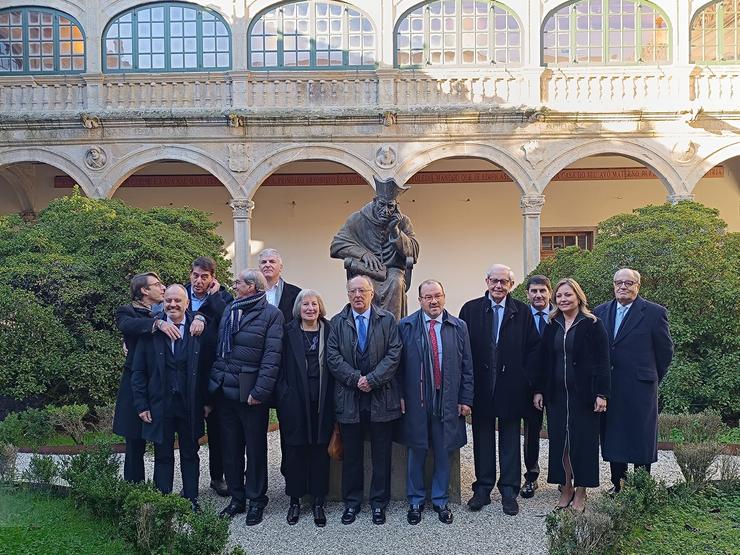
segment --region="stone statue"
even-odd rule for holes
[[[373,200],[349,216],[345,223],[335,236],[330,247],[330,257],[343,259],[348,278],[362,273],[373,279],[375,290],[374,304],[393,313],[399,319],[407,315],[406,292],[410,285],[412,269],[418,258],[419,247],[409,218],[399,212],[397,197],[407,189],[399,187],[393,178],[382,181],[375,177],[376,195]]]

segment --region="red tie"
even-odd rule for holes
[[[433,319],[429,321],[430,325],[429,332],[429,339],[431,347],[432,355],[433,368],[434,386],[436,390],[439,390],[441,386],[442,380],[441,368],[439,358],[439,349],[436,334],[434,330],[434,325],[438,322]]]

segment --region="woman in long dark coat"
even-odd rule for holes
[[[549,463],[548,482],[561,484],[561,494],[557,507],[561,509],[571,505],[578,511],[584,511],[586,499],[586,488],[599,486],[599,434],[601,413],[606,411],[608,396],[610,392],[610,374],[608,337],[603,324],[589,311],[586,298],[580,285],[572,278],[563,278],[554,289],[555,308],[551,314],[541,342],[542,370],[534,400],[535,407],[542,410],[544,393],[544,405],[547,409],[549,445]]]
[[[297,296],[293,310],[294,319],[286,325],[283,340],[283,355],[276,389],[278,418],[280,423],[280,432],[283,436],[283,466],[285,473],[286,493],[291,499],[286,521],[292,525],[298,522],[300,515],[300,498],[307,494],[313,495],[313,515],[316,526],[323,527],[326,523],[324,503],[329,487],[329,458],[327,449],[334,425],[333,394],[333,378],[327,368],[325,347],[329,329],[323,300],[316,291],[304,289]]]

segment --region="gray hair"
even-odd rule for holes
[[[319,313],[322,318],[325,318],[326,314],[326,310],[324,302],[320,294],[316,291],[312,289],[302,289],[297,296],[293,306],[292,313],[294,318],[300,319],[300,315],[301,305],[304,299],[308,297],[316,297],[319,307]]]
[[[514,273],[511,268],[503,264],[493,264],[488,270],[486,274],[486,278],[490,278],[492,273],[497,270],[504,270],[508,272],[509,278],[511,282],[515,282],[515,277]]]
[[[617,270],[618,271],[614,273],[614,279],[618,273],[622,271],[628,271],[632,273],[634,275],[637,282],[639,285],[641,282],[641,277],[640,273],[636,270],[630,268],[624,267],[626,268],[621,268]]]
[[[349,283],[353,280],[358,278],[362,278],[363,279],[368,283],[370,290],[374,291],[374,285],[372,280],[369,276],[362,274],[358,274],[354,276],[347,280],[347,286],[349,290]]]
[[[282,265],[283,261],[279,251],[273,248],[266,248],[261,251],[258,255],[258,261],[260,261],[267,257],[273,256],[279,260]]]
[[[254,285],[257,292],[264,292],[267,288],[267,283],[265,278],[261,272],[257,269],[247,269],[242,271],[238,274],[240,279],[242,279],[246,284],[250,284]]]
[[[173,284],[167,286],[165,293],[166,293],[166,291],[171,289],[173,288],[180,289],[183,294],[185,295],[185,299],[188,300],[188,294],[186,288],[181,284],[177,283],[173,283]]]

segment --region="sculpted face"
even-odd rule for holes
[[[394,215],[398,213],[398,202],[395,200],[389,200],[378,197],[375,197],[373,201],[373,212],[378,219],[385,222],[389,221]]]
[[[446,302],[444,290],[438,283],[429,283],[422,286],[419,299],[420,305],[423,312],[432,319],[437,318],[443,311]]]
[[[486,279],[488,290],[491,297],[496,303],[500,303],[506,296],[512,288],[514,283],[511,279],[511,273],[510,269],[504,266],[493,266],[490,271]]]
[[[164,311],[173,322],[178,323],[182,321],[189,303],[187,294],[184,288],[178,285],[172,285],[166,289],[164,296]]]
[[[545,285],[532,283],[527,291],[527,296],[531,306],[538,310],[546,310],[550,303],[552,294],[549,288]]]
[[[623,305],[627,305],[633,302],[638,295],[640,286],[639,280],[636,274],[632,271],[628,269],[622,269],[615,274],[613,279],[615,297],[618,302]]]
[[[347,288],[349,301],[353,309],[358,313],[363,313],[370,307],[374,294],[372,286],[365,278],[357,276],[348,281]]]
[[[200,267],[196,266],[191,270],[190,277],[190,281],[193,292],[199,297],[205,295],[211,286],[214,280],[214,277],[212,273]]]

